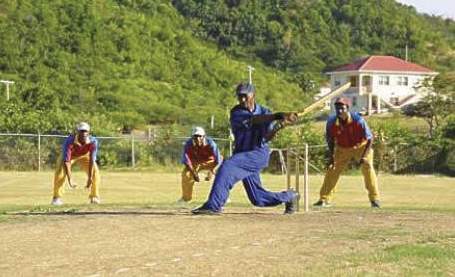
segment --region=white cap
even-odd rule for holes
[[[77,128],[76,126],[77,131],[90,131],[90,127],[88,123],[84,122],[81,122],[77,124]]]
[[[192,136],[198,135],[201,136],[205,136],[206,134],[205,135],[205,131],[202,127],[196,126],[197,127],[193,127],[192,132]]]

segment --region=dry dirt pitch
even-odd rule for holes
[[[455,182],[453,178],[428,176],[399,177],[393,176],[380,176],[384,208],[380,210],[369,209],[361,176],[342,177],[337,194],[335,207],[288,216],[282,215],[283,207],[262,209],[250,207],[240,184],[233,190],[232,203],[227,206],[222,216],[191,216],[189,208],[181,208],[173,204],[179,196],[178,174],[128,173],[103,173],[102,204],[96,207],[86,204],[87,193],[82,190],[69,191],[64,197],[65,205],[60,208],[49,207],[52,173],[22,173],[0,172],[0,276],[245,276],[349,276],[354,275],[367,276],[455,276]],[[268,188],[275,190],[283,188],[284,177],[265,175],[263,179]],[[210,184],[202,183],[196,187],[194,207],[203,202]],[[311,200],[315,201],[322,176],[312,176],[310,180]],[[85,179],[80,173],[77,178],[82,185]]]

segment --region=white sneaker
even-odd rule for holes
[[[51,205],[58,206],[64,205],[63,204],[63,200],[62,202],[61,198],[57,197],[54,197],[51,202]]]
[[[187,201],[182,198],[181,198],[177,200],[176,203],[177,205],[185,207],[189,204],[190,201]]]
[[[100,204],[101,202],[99,198],[97,197],[91,197],[90,200],[90,204]]]

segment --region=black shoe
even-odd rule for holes
[[[190,212],[195,215],[220,215],[221,213],[221,211],[214,211],[210,209],[208,209],[203,206],[200,207],[195,209],[194,209]]]
[[[315,207],[330,207],[331,205],[330,203],[324,200],[319,200],[312,205]]]
[[[369,202],[371,202],[371,207],[374,208],[381,208],[379,200],[374,200]]]
[[[290,201],[285,203],[285,209],[284,214],[294,214],[297,210],[297,208],[300,197],[299,193],[296,192],[292,190],[292,191],[294,194],[291,200]]]

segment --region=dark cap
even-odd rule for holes
[[[350,99],[348,98],[343,97],[339,97],[335,99],[334,105],[347,105],[345,106],[350,107],[351,103]]]
[[[236,90],[236,94],[237,96],[242,95],[253,93],[255,92],[255,88],[254,85],[248,83],[246,84],[241,83],[237,86]]]

